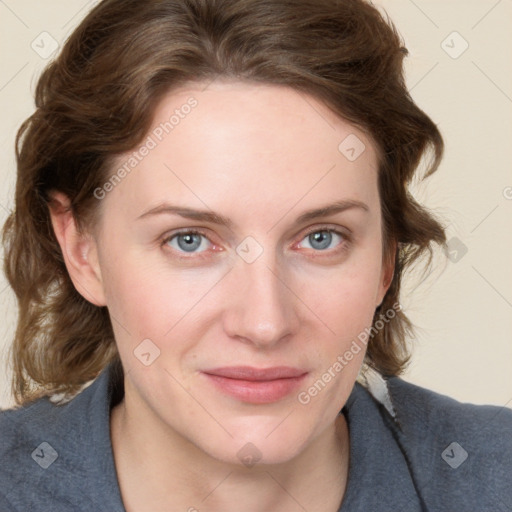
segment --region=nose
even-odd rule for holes
[[[288,338],[295,332],[299,323],[296,308],[296,299],[282,272],[280,273],[274,261],[270,258],[262,255],[258,260],[250,264],[240,260],[229,276],[230,280],[228,288],[229,298],[226,303],[230,305],[225,312],[224,329],[228,335],[246,343],[250,343],[259,348],[269,348]]]

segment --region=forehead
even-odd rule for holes
[[[210,84],[190,84],[165,96],[155,111],[152,127],[140,146],[118,158],[113,172],[124,166],[126,176],[110,195],[112,200],[129,205],[129,210],[134,214],[164,201],[180,201],[187,206],[218,209],[228,206],[250,209],[272,209],[276,215],[301,201],[305,207],[332,199],[348,198],[373,203],[376,199],[377,154],[375,146],[367,135],[350,123],[336,115],[320,102],[312,97],[287,87],[243,82],[217,81]]]

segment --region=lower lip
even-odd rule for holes
[[[297,377],[278,379],[267,381],[252,381],[228,378],[220,376],[205,373],[204,375],[218,388],[224,393],[244,402],[255,404],[263,404],[275,402],[280,400],[291,394],[293,391],[297,390],[305,378],[306,374]]]

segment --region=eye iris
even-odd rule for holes
[[[313,233],[309,235],[309,241],[312,247],[316,249],[323,249],[328,248],[332,241],[332,234],[327,231],[321,231],[319,232]]]
[[[193,233],[178,235],[177,240],[179,246],[183,251],[191,252],[197,249],[201,244],[201,235]]]

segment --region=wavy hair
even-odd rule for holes
[[[365,363],[384,375],[400,375],[410,357],[407,340],[414,328],[404,312],[397,307],[403,273],[424,254],[431,265],[434,244],[445,244],[444,228],[427,209],[416,203],[408,188],[426,154],[430,155],[424,177],[437,170],[443,153],[443,140],[435,124],[413,101],[406,88],[402,62],[408,52],[389,17],[365,0],[144,0],[103,0],[86,16],[39,78],[35,94],[36,111],[21,125],[16,138],[17,179],[14,210],[3,227],[4,271],[18,301],[18,322],[9,357],[14,371],[12,390],[16,403],[22,404],[44,395],[76,393],[111,361],[120,366],[108,309],[88,303],[75,289],[65,267],[61,250],[52,228],[48,204],[50,191],[59,190],[70,198],[72,212],[80,229],[88,229],[97,219],[99,203],[93,192],[111,175],[115,157],[138,146],[148,132],[157,103],[173,89],[191,82],[214,80],[218,77],[286,86],[315,97],[338,115],[364,130],[375,142],[379,156],[378,180],[383,222],[383,257],[395,259],[394,278],[381,306],[375,311],[374,324],[383,312],[393,309],[397,313],[369,338]]]

